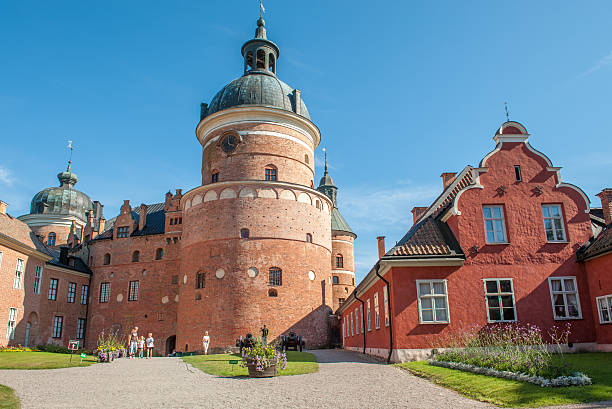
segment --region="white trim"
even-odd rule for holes
[[[448,297],[447,279],[416,279],[416,286],[418,306],[419,324],[450,324],[450,309]],[[432,321],[423,321],[422,314],[421,296],[420,294],[419,287],[421,283],[426,283],[430,285],[433,291],[433,282],[444,282],[444,296],[446,300],[446,308],[447,320],[445,321],[437,320],[435,311],[436,309],[435,305],[435,301],[433,298],[442,296],[442,294],[436,294],[438,295],[430,294],[432,297],[432,312],[434,320]]]
[[[612,294],[610,294],[601,296],[595,298],[597,311],[598,311],[599,321],[601,325],[608,324],[612,324]],[[606,308],[608,312],[608,320],[603,320],[602,312],[599,306],[599,301],[601,300],[605,300],[607,304]]]
[[[332,273],[350,274],[350,275],[354,276],[355,274],[356,273],[351,271],[345,270],[332,269]]]
[[[524,143],[528,140],[530,135],[528,133],[527,135],[521,134],[498,134],[494,135],[493,140],[497,143],[502,143],[506,142],[515,143]]]
[[[482,207],[484,234],[485,232],[485,240],[486,244],[508,244],[508,237],[507,233],[504,206],[500,204],[483,204]],[[494,217],[493,209],[499,208],[501,214],[503,241],[488,241],[487,220],[495,221],[500,219]],[[491,217],[487,218],[484,213],[485,208],[491,208]],[[493,224],[492,222],[494,239],[496,239],[496,234],[494,222]]]
[[[501,323],[514,322],[518,321],[517,316],[516,301],[514,293],[514,286],[512,278],[482,278],[483,283],[485,302],[485,306],[487,314],[487,323]],[[501,320],[491,320],[489,312],[488,298],[489,294],[497,294],[500,305]],[[501,303],[501,295],[508,295],[511,295],[512,299],[514,314],[514,320],[503,320],[503,307]],[[488,293],[486,285],[487,281],[496,281],[498,286],[498,293]],[[504,292],[503,294],[501,291],[500,282],[501,280],[510,281],[511,289],[511,293]]]
[[[575,276],[553,276],[548,278],[549,289],[554,320],[562,321],[565,320],[575,320],[583,318],[582,313],[578,287],[577,286],[577,281]],[[562,288],[564,288],[563,280],[568,279],[573,280],[575,288],[575,293],[577,302],[578,312],[579,313],[577,317],[557,317],[555,310],[554,296],[552,288],[552,280],[560,280],[562,284]],[[557,292],[557,294],[563,294],[564,304],[567,316],[568,305],[566,295],[568,292],[563,289],[561,292]]]
[[[80,218],[74,215],[46,214],[37,214],[28,214],[20,216],[17,219],[25,223],[30,227],[49,226],[47,225],[58,226],[63,226],[70,227],[74,221],[76,227],[84,228],[87,222]]]
[[[567,236],[565,225],[565,219],[564,215],[563,208],[561,204],[555,203],[542,203],[541,206],[544,229],[547,243],[568,243]],[[549,217],[544,216],[544,207],[549,207],[549,212],[551,215],[550,208],[553,206],[557,206],[559,211],[561,222],[561,227],[563,235],[563,239],[559,240],[554,239],[549,240],[546,234],[546,225],[545,220],[550,218],[553,232],[553,236],[555,236],[557,231],[555,227],[553,222],[556,217],[552,216],[547,216]]]
[[[354,245],[354,243],[350,241],[346,240],[338,239],[333,239],[332,237],[332,242],[341,242],[346,243],[352,245]]]
[[[471,168],[470,166],[466,166],[455,178],[453,182],[446,188],[440,196],[433,204],[429,206],[428,210],[421,215],[413,224],[414,225],[418,224],[422,220],[423,220],[436,211],[441,204],[448,196],[465,176]],[[446,192],[446,194],[443,193]]]

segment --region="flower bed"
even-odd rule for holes
[[[12,346],[2,347],[0,348],[0,352],[36,352],[40,350],[36,349],[33,349],[19,345],[14,345]]]

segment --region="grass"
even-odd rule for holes
[[[0,409],[19,409],[20,407],[19,400],[12,389],[6,386],[0,385]]]
[[[429,365],[426,361],[408,362],[396,365],[418,376],[426,378],[438,384],[454,390],[467,397],[505,407],[536,407],[602,401],[612,399],[612,353],[585,353],[583,354],[568,354],[564,355],[566,361],[576,370],[587,374],[593,380],[593,385],[587,386],[577,386],[554,388],[543,388],[533,384],[497,378]]]
[[[248,375],[248,369],[237,364],[233,365],[229,364],[229,360],[238,360],[240,363],[241,357],[237,354],[215,354],[213,355],[198,355],[181,357],[184,361],[208,374],[225,377],[242,377]],[[303,352],[287,351],[287,369],[278,371],[279,376],[296,375],[318,372],[318,364],[314,355],[309,353]]]
[[[0,355],[0,369],[53,369],[69,367],[82,367],[91,365],[98,361],[94,356],[88,356],[84,358],[82,363],[79,355],[73,355],[71,364],[69,354],[65,354],[45,352],[2,352]]]

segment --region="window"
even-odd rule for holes
[[[359,333],[359,311],[357,307],[355,310],[355,332],[357,336]]]
[[[308,243],[312,243],[312,235],[309,233],[307,233],[306,236],[306,242]]]
[[[178,275],[173,275],[171,279],[171,284],[178,284]]]
[[[84,339],[86,324],[86,319],[82,318],[78,318],[77,327],[76,339]]]
[[[370,303],[370,299],[367,299],[366,303],[367,319],[367,327],[368,331],[371,331],[371,312]]]
[[[110,253],[106,253],[104,256],[104,259],[103,264],[105,265],[109,265],[111,261],[111,257]]]
[[[353,336],[354,336],[354,320],[353,311],[351,311],[350,316],[350,321],[349,325],[350,329],[350,335]]]
[[[265,169],[265,180],[268,181],[277,181],[277,170],[276,168],[271,166],[267,166]]]
[[[504,218],[502,206],[483,206],[483,211],[485,224],[486,238],[486,243],[503,243],[507,242]]]
[[[134,251],[132,255],[132,262],[138,262],[139,260],[139,251]]]
[[[339,305],[340,306],[342,306],[344,304],[345,300],[345,298],[340,298],[338,299]]]
[[[197,273],[196,278],[196,288],[205,288],[205,273],[201,272],[203,273]]]
[[[547,241],[552,242],[562,242],[566,241],[563,219],[560,205],[542,205],[543,216],[546,233]]]
[[[516,181],[522,181],[521,170],[519,165],[515,165],[514,167],[515,173],[515,177]]]
[[[100,288],[99,302],[102,303],[107,303],[109,299],[110,291],[110,283],[108,282],[103,282],[105,283],[101,283]]]
[[[9,315],[7,328],[6,339],[9,340],[13,340],[15,335],[15,329],[17,317],[17,309],[15,308],[10,308],[9,311]]]
[[[360,315],[362,318],[360,323],[361,327],[361,333],[364,333],[364,317],[363,312],[364,314],[363,305],[362,303],[360,306]]]
[[[339,277],[337,276],[333,276],[333,284],[339,284]]]
[[[2,264],[2,258],[3,254],[4,253],[0,252],[0,268]]]
[[[88,290],[89,286],[87,285],[82,285],[81,290],[80,302],[83,306],[84,305],[88,304]]]
[[[211,183],[217,183],[219,180],[219,172],[215,172],[211,174]]]
[[[169,224],[172,225],[174,224],[174,220],[175,219],[171,218]]]
[[[201,294],[200,292],[196,292],[195,295],[195,300],[201,300]]]
[[[373,297],[374,301],[374,316],[375,328],[378,329],[380,328],[380,322],[379,307],[378,292],[376,292]]]
[[[21,280],[23,275],[24,265],[24,260],[18,258],[17,261],[14,279],[13,288],[17,289],[21,288]]]
[[[51,232],[48,234],[47,245],[51,246],[55,246],[56,238],[56,233],[52,232]]]
[[[249,230],[245,228],[244,228],[240,230],[240,237],[244,239],[250,238],[249,237]]]
[[[40,294],[40,291],[42,279],[42,275],[43,267],[39,265],[37,265],[34,277],[33,293],[36,294]]]
[[[385,326],[389,326],[389,319],[390,321],[389,312],[388,291],[388,287],[386,284],[383,288],[383,293],[384,313],[385,317],[384,318],[385,322]]]
[[[76,283],[70,282],[69,281],[68,287],[68,291],[67,302],[70,303],[74,303],[75,301],[76,287]]]
[[[256,53],[256,68],[261,69],[265,69],[265,52],[263,49],[259,49]]]
[[[137,301],[138,299],[139,285],[139,281],[130,281],[129,284],[129,290],[128,301]]]
[[[343,256],[341,255],[336,255],[336,268],[343,268]]]
[[[269,70],[274,73],[275,71],[274,56],[271,52],[268,56],[269,60]]]
[[[117,236],[117,238],[127,238],[129,235],[129,226],[121,226],[123,227],[118,227]]]
[[[612,295],[605,295],[607,296],[598,297],[596,298],[599,314],[600,323],[603,324],[608,323],[612,323]]]
[[[304,159],[305,163],[309,164],[307,163],[309,163],[309,158],[308,154],[305,154]]]
[[[516,321],[516,316],[515,303],[513,291],[513,284],[511,279],[484,279],[485,295],[487,306],[487,317],[489,322],[507,322]]]
[[[421,323],[449,323],[449,316],[446,280],[417,280],[419,317]]]
[[[61,316],[56,316],[54,317],[53,328],[53,338],[61,338],[62,334],[63,317]]]
[[[49,286],[48,297],[49,300],[56,300],[58,285],[58,279],[51,278],[49,282]]]
[[[155,259],[157,260],[161,260],[163,257],[163,250],[162,248],[158,248],[156,251]]]
[[[282,270],[279,268],[274,267],[269,269],[269,285],[274,286],[281,286],[282,284]]]
[[[247,55],[246,60],[247,67],[251,69],[254,68],[253,63],[253,55],[252,51],[248,51]]]
[[[582,318],[576,281],[575,277],[549,277],[549,281],[554,317],[556,319],[578,319]]]
[[[268,292],[268,296],[271,297],[277,297],[278,295],[277,290],[275,289],[269,289]]]
[[[182,224],[182,217],[179,217],[178,220],[178,224]]]

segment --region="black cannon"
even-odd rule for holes
[[[256,339],[251,333],[247,333],[245,337],[243,338],[241,337],[240,339],[236,340],[236,347],[240,347],[240,355],[242,355],[242,352],[243,348],[252,347],[254,347],[256,343]]]
[[[281,336],[281,347],[284,352],[290,349],[301,352],[305,346],[305,341],[303,340],[301,335],[298,335],[291,331],[288,336]]]

